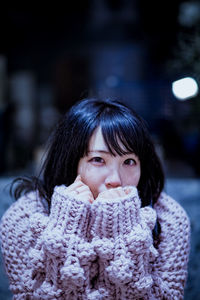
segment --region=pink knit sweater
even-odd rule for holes
[[[133,187],[129,196],[108,200],[97,200],[92,204],[69,198],[66,187],[62,185],[55,188],[52,198],[51,210],[49,214],[37,192],[32,192],[22,197],[9,208],[2,218],[0,228],[1,245],[6,269],[10,282],[10,288],[13,294],[13,299],[50,299],[91,300],[161,299],[183,299],[184,287],[187,274],[187,266],[189,251],[189,245],[190,227],[188,218],[183,208],[163,192],[154,208],[147,207],[141,208],[141,202],[138,196],[137,189]],[[153,246],[152,232],[156,219],[157,215],[161,226],[160,242],[157,249]]]

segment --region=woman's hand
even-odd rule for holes
[[[131,191],[131,187],[129,186],[125,186],[127,187],[120,187],[109,189],[100,193],[99,194],[97,198],[98,199],[102,199],[107,200],[116,198],[120,198],[125,196],[129,194]]]
[[[71,197],[76,197],[76,199],[84,200],[85,201],[89,201],[91,204],[94,200],[94,199],[91,191],[87,185],[82,182],[81,177],[82,176],[78,175],[73,184],[72,184],[68,187],[67,188],[69,195],[73,196]]]

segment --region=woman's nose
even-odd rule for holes
[[[107,188],[113,188],[121,186],[121,180],[119,172],[116,170],[112,170],[107,176],[105,180],[105,184]]]

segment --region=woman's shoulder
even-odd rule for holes
[[[38,191],[32,191],[20,197],[17,201],[13,202],[9,208],[8,208],[4,214],[1,219],[0,225],[1,227],[3,223],[11,222],[15,222],[20,220],[21,219],[28,218],[33,214],[39,212],[47,213],[47,208],[45,208],[44,203],[44,202],[39,196],[39,195]]]
[[[180,203],[179,203],[174,199],[170,196],[168,195],[164,192],[162,192],[156,203],[154,207],[157,213],[158,217],[160,221],[165,221],[169,223],[175,222],[180,224],[181,223],[185,225],[190,226],[189,224],[190,224],[189,218],[186,211],[185,210],[181,205]]]

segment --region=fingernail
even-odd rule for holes
[[[82,179],[81,178],[80,174],[76,177],[75,181]]]

